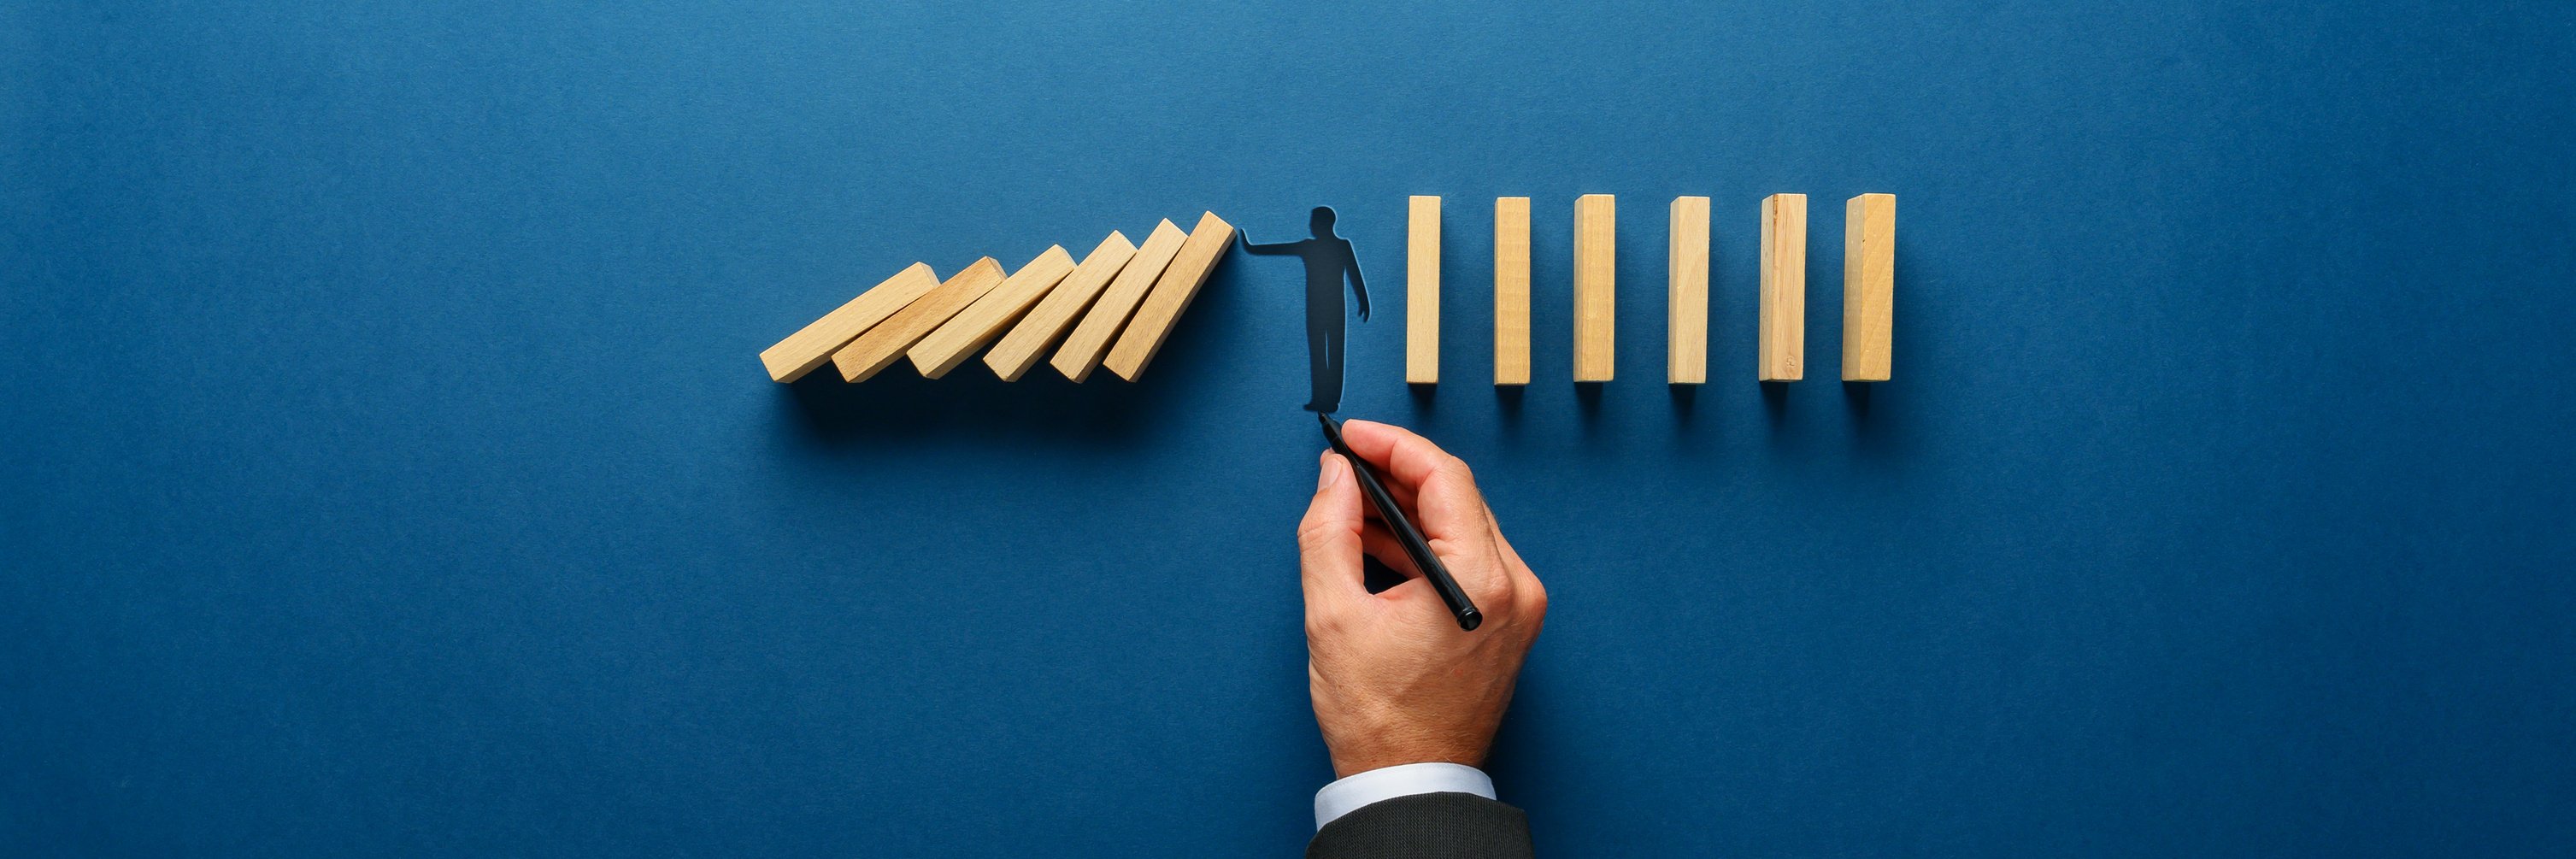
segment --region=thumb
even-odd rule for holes
[[[1360,495],[1349,463],[1342,456],[1328,451],[1320,457],[1318,487],[1297,533],[1301,559],[1301,581],[1309,613],[1367,595],[1362,560],[1362,533],[1364,524]]]

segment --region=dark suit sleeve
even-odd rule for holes
[[[1498,801],[1463,793],[1428,793],[1379,801],[1348,813],[1326,825],[1309,841],[1307,859],[1528,859],[1534,853],[1524,812]]]

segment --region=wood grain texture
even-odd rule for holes
[[[1706,382],[1708,337],[1708,283],[1710,256],[1710,198],[1697,196],[1678,196],[1671,205],[1668,262],[1668,384],[1701,384]]]
[[[984,361],[1003,381],[1015,381],[1039,362],[1051,345],[1070,331],[1108,283],[1122,269],[1138,249],[1121,233],[1114,230],[1069,274],[995,344]]]
[[[1806,197],[1802,194],[1775,194],[1762,202],[1761,260],[1757,376],[1760,381],[1796,381],[1802,379],[1807,222]]]
[[[1058,244],[1046,250],[913,346],[907,354],[923,377],[940,378],[976,351],[996,339],[1076,267],[1069,253]]]
[[[1051,361],[1051,365],[1071,381],[1081,382],[1097,367],[1136,308],[1186,240],[1187,234],[1167,219],[1160,222],[1068,336]]]
[[[1578,197],[1574,217],[1574,382],[1607,382],[1613,379],[1615,364],[1615,198],[1610,195],[1592,194]]]
[[[1440,249],[1441,197],[1416,195],[1408,199],[1406,360],[1405,379],[1408,384],[1437,384],[1439,375]]]
[[[1897,201],[1892,194],[1857,195],[1846,202],[1842,378],[1846,381],[1888,381],[1891,377],[1895,210]]]
[[[903,357],[904,353],[918,341],[1003,281],[1004,275],[999,263],[985,256],[861,335],[833,355],[833,362],[846,382],[864,381]]]
[[[1530,337],[1530,300],[1531,278],[1530,249],[1530,199],[1526,197],[1500,197],[1495,204],[1494,319],[1494,381],[1496,385],[1527,385],[1531,377]]]
[[[793,382],[825,363],[833,354],[868,329],[938,286],[940,282],[928,264],[915,263],[760,353],[761,360],[774,382]]]
[[[1233,245],[1236,229],[1213,213],[1205,211],[1128,324],[1103,364],[1125,381],[1136,381],[1167,338],[1180,317]]]

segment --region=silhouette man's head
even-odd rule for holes
[[[1311,214],[1310,225],[1311,234],[1317,238],[1333,237],[1333,228],[1336,216],[1334,210],[1325,206],[1318,206],[1313,209]]]

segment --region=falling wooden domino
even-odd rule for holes
[[[1074,383],[1083,381],[1100,363],[1120,330],[1188,236],[1169,220],[1161,221],[1062,344],[1050,364]]]
[[[773,380],[782,383],[793,382],[830,360],[832,354],[869,329],[936,287],[940,282],[928,264],[915,263],[760,353],[760,358]]]
[[[1531,378],[1530,343],[1530,200],[1526,197],[1500,197],[1495,201],[1494,336],[1494,381],[1496,385],[1527,385]]]
[[[1668,384],[1705,384],[1707,372],[1708,304],[1708,282],[1710,255],[1710,198],[1684,195],[1673,200],[1670,212],[1668,319]]]
[[[1076,267],[1070,255],[1060,245],[1050,247],[912,347],[907,354],[923,377],[939,378],[999,336]]]
[[[1612,195],[1592,194],[1577,198],[1574,219],[1574,382],[1608,382],[1614,376],[1615,292],[1615,199]]]
[[[1846,210],[1842,379],[1846,381],[1887,381],[1891,376],[1892,352],[1892,315],[1895,214],[1896,201],[1893,195],[1872,193],[1850,198]]]
[[[1762,201],[1760,297],[1757,374],[1759,381],[1798,381],[1802,376],[1806,249],[1806,199],[1804,194],[1775,194]]]
[[[980,259],[858,337],[834,354],[833,362],[846,382],[863,381],[903,357],[904,353],[925,336],[1003,281],[1002,267],[990,257]]]
[[[1168,336],[1180,316],[1233,245],[1235,228],[1211,212],[1204,213],[1123,332],[1104,365],[1125,381],[1136,381]]]
[[[1408,384],[1436,384],[1439,376],[1440,233],[1441,225],[1440,196],[1417,196],[1409,197],[1409,229],[1407,246],[1408,278],[1405,379]]]
[[[984,361],[1003,381],[1015,381],[1042,358],[1048,348],[1072,328],[1101,292],[1138,250],[1121,232],[1113,231],[988,352]]]

